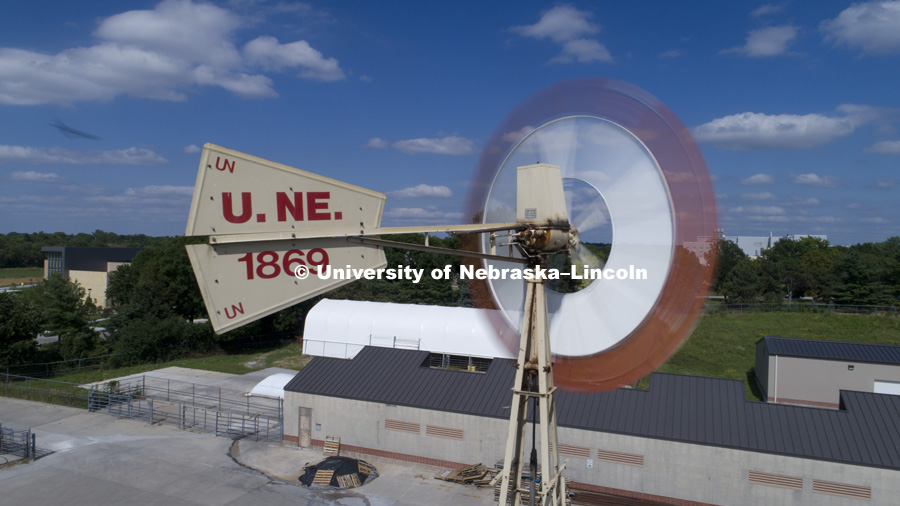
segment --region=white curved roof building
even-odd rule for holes
[[[497,311],[483,309],[323,299],[310,310],[305,321],[303,344],[303,354],[340,358],[352,358],[365,346],[426,350],[435,353],[491,358],[516,358],[503,342],[518,342],[517,333],[506,326]]]

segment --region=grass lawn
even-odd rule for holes
[[[704,315],[691,336],[676,354],[656,371],[663,372],[741,380],[747,382],[747,399],[761,400],[753,375],[756,341],[765,336],[773,336],[900,345],[900,317],[885,315],[867,315],[845,314],[824,311],[820,312],[711,312]],[[639,388],[646,388],[648,377],[639,383]]]
[[[308,362],[309,357],[303,356],[298,343],[288,343],[283,345],[259,349],[247,353],[213,355],[204,357],[181,359],[163,363],[147,364],[121,368],[97,370],[86,370],[58,376],[48,379],[38,379],[19,381],[0,382],[0,395],[74,407],[87,408],[87,391],[71,384],[87,384],[173,366],[237,374],[242,374],[271,367],[278,367],[299,370]]]
[[[721,312],[715,311],[703,315],[693,333],[679,351],[656,371],[662,372],[739,380],[745,382],[748,400],[762,400],[754,380],[755,345],[757,341],[766,335],[787,337],[900,345],[900,316],[844,314],[825,311],[821,312]],[[299,371],[311,358],[303,356],[297,342],[239,353],[181,359],[163,363],[139,365],[125,368],[83,371],[54,377],[55,381],[85,384],[176,366],[236,374],[242,374],[271,367],[280,367]],[[638,388],[647,388],[649,381],[649,376],[639,381]],[[53,390],[57,388],[47,385],[46,389]]]
[[[271,367],[280,367],[299,371],[308,362],[309,358],[302,355],[300,346],[296,343],[288,343],[280,346],[258,349],[244,353],[230,354],[221,354],[196,358],[187,358],[162,363],[144,364],[122,368],[80,371],[52,378],[59,381],[85,384],[174,366],[235,374],[243,374]]]
[[[18,285],[23,282],[27,284],[31,282],[37,282],[43,279],[43,267],[34,267],[32,268],[10,268],[0,269],[0,286]]]

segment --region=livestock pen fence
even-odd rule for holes
[[[30,429],[24,430],[17,430],[7,426],[0,425],[0,454],[14,455],[25,458],[37,458],[36,437]],[[0,465],[5,464],[5,462],[0,462]]]
[[[246,395],[242,391],[144,375],[125,380],[86,385],[0,373],[0,391],[6,396],[83,408],[93,412],[102,412],[113,416],[143,420],[149,423],[164,423],[177,426],[183,430],[212,433],[218,436],[243,437],[281,442],[283,431],[283,401],[279,399]]]

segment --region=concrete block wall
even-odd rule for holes
[[[874,468],[685,443],[561,427],[558,432],[562,460],[569,460],[564,476],[575,481],[577,487],[678,504],[706,505],[761,504],[838,506],[896,504],[895,499],[900,496],[900,471]],[[299,428],[298,407],[312,408],[312,438],[315,444],[330,436],[340,436],[342,445],[352,451],[449,467],[481,462],[491,466],[503,459],[508,420],[359,401],[285,392],[285,440],[296,445]],[[813,491],[813,479],[870,488],[870,500],[834,496]],[[800,490],[750,483],[750,471],[781,475],[800,480]],[[425,434],[427,425],[463,430],[462,441]],[[418,434],[385,429],[385,419],[419,424]],[[603,460],[597,450],[602,450],[604,456],[623,454],[633,462],[640,461],[641,466]],[[586,448],[591,460],[566,454],[570,452],[581,453]]]

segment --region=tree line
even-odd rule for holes
[[[42,267],[44,258],[41,248],[47,246],[98,247],[114,246],[145,247],[160,245],[170,239],[166,237],[153,237],[142,234],[130,235],[119,235],[114,233],[97,230],[91,234],[81,233],[69,235],[61,232],[49,233],[42,232],[30,233],[16,233],[0,234],[0,268]]]
[[[0,293],[0,365],[71,359],[115,353],[114,366],[165,360],[238,348],[247,337],[285,332],[300,335],[307,312],[324,296],[314,298],[218,336],[206,320],[207,314],[184,245],[205,242],[205,237],[149,239],[130,265],[123,265],[109,275],[106,295],[112,307],[103,311],[85,296],[85,289],[67,279],[55,276],[19,293]],[[821,303],[900,306],[900,236],[881,242],[836,247],[821,239],[781,240],[757,258],[748,258],[734,242],[720,241],[712,291],[724,296],[727,303],[774,302],[806,295]],[[405,280],[358,280],[329,292],[324,298],[469,307],[485,301],[484,287],[452,279],[436,279],[425,275],[417,285]],[[452,272],[459,272],[460,256],[440,255],[397,248],[384,248],[388,266],[402,265],[427,271],[452,264]],[[430,238],[430,245],[460,250],[467,237],[451,235],[443,238]],[[34,337],[38,333],[60,336],[58,342],[38,348]],[[392,237],[395,241],[424,244],[426,238],[418,233]],[[608,247],[593,245],[594,253],[605,259]],[[122,238],[139,236],[111,236],[118,245]],[[5,238],[22,236],[39,234],[6,234]],[[90,237],[99,241],[99,231]]]
[[[206,243],[206,237],[160,238],[138,254],[131,264],[125,264],[109,274],[106,295],[111,307],[106,310],[96,307],[80,285],[56,275],[18,293],[0,293],[0,365],[67,360],[115,353],[109,365],[119,366],[176,359],[194,354],[203,354],[239,348],[248,337],[273,334],[301,334],[307,311],[323,297],[342,299],[445,305],[471,306],[466,284],[452,280],[437,280],[425,275],[418,285],[399,280],[360,280],[217,336],[208,322],[208,316],[185,249],[186,244]],[[450,263],[458,273],[459,256],[437,255],[395,248],[384,248],[388,266],[401,265],[430,270]],[[460,238],[452,236],[445,238],[429,238],[432,246],[454,249],[460,248]],[[59,336],[58,342],[38,348],[34,336],[39,333]],[[424,243],[424,235],[409,234],[391,238],[400,242]]]
[[[718,241],[717,275],[713,287],[714,292],[725,297],[726,303],[773,302],[809,296],[818,303],[891,306],[900,306],[900,237],[892,237],[883,242],[858,244],[851,246],[832,246],[825,240],[809,237],[799,240],[781,239],[756,258],[750,258],[731,240]]]

